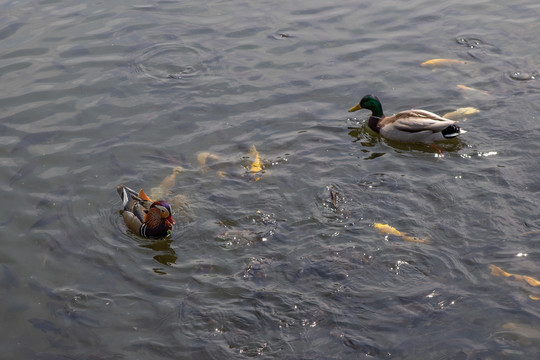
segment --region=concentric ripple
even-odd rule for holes
[[[159,43],[143,49],[141,54],[136,56],[132,63],[133,71],[147,78],[161,81],[186,79],[191,78],[205,71],[205,61],[208,57],[204,50],[178,43],[170,42],[172,43]]]

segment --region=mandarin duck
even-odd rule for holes
[[[466,132],[456,125],[456,121],[447,119],[425,110],[414,109],[402,111],[392,116],[385,116],[379,99],[373,95],[365,95],[357,105],[348,110],[352,112],[362,109],[366,109],[371,110],[372,114],[368,121],[368,125],[373,131],[390,140],[401,142],[410,143],[418,142],[423,143],[430,144],[436,141],[440,141],[450,139]]]
[[[117,190],[122,200],[124,208],[122,213],[125,224],[131,231],[143,237],[158,239],[169,235],[175,222],[172,217],[172,210],[170,204],[164,201],[152,201],[142,190],[138,193],[124,185],[119,185]]]

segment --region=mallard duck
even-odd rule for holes
[[[365,95],[358,104],[350,109],[349,112],[354,112],[363,109],[371,110],[372,114],[368,120],[368,124],[371,129],[382,136],[390,140],[402,142],[418,142],[430,144],[434,142],[453,138],[466,132],[457,126],[455,121],[444,118],[428,111],[415,109],[402,111],[392,116],[386,117],[383,113],[382,106],[379,99],[373,95]]]
[[[170,205],[164,201],[152,201],[142,190],[138,193],[126,186],[120,185],[117,190],[122,200],[124,208],[122,214],[126,226],[133,232],[141,236],[148,238],[161,238],[169,235],[175,222],[172,217],[172,210]]]

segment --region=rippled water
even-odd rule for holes
[[[330,2],[159,1],[131,4],[120,1],[88,3],[51,1],[0,1],[0,156],[3,202],[0,268],[1,359],[235,359],[261,356],[283,359],[535,359],[540,351],[540,289],[520,276],[493,276],[490,264],[512,274],[540,278],[539,258],[540,130],[538,23],[540,5],[533,1],[452,1],[439,4],[427,1]],[[346,113],[366,93],[378,94],[387,113],[415,107],[443,114],[468,105],[481,110],[460,123],[469,133],[442,147],[443,156],[428,146],[390,144],[365,128],[368,112]],[[182,168],[168,197],[183,195],[183,203],[175,209],[177,224],[171,237],[153,242],[128,233],[122,221],[116,185],[153,189],[178,166]],[[380,234],[373,223],[387,223],[407,235],[429,239],[429,243],[406,242],[401,236]],[[248,172],[255,144],[266,167],[259,180]],[[433,58],[452,58],[467,62],[433,69],[419,65]]]

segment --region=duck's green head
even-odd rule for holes
[[[360,101],[357,105],[348,110],[349,112],[353,112],[357,111],[361,109],[367,109],[372,111],[372,116],[383,118],[384,117],[383,113],[382,106],[378,98],[374,95],[365,95]]]

